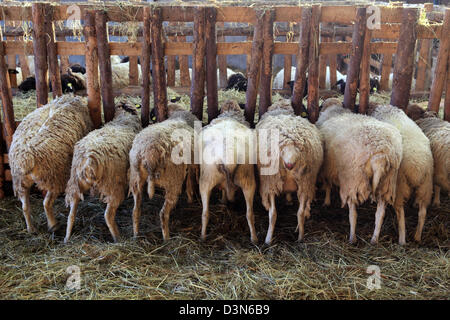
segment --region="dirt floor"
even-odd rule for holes
[[[200,242],[201,212],[200,202],[189,205],[183,195],[171,216],[170,227],[172,239],[164,243],[161,235],[158,212],[163,203],[163,193],[157,190],[154,200],[144,199],[141,223],[142,238],[133,241],[131,217],[133,202],[130,197],[119,208],[117,219],[123,241],[114,245],[103,218],[104,205],[95,198],[89,197],[80,205],[70,244],[63,244],[67,213],[62,196],[55,202],[61,227],[55,234],[47,233],[40,192],[32,196],[33,218],[39,229],[38,235],[27,235],[19,201],[11,197],[0,201],[0,299],[450,299],[450,266],[449,255],[450,199],[443,194],[441,208],[432,208],[428,214],[421,245],[414,243],[412,239],[417,220],[417,208],[406,209],[407,218],[408,244],[402,247],[397,244],[397,231],[394,212],[391,208],[387,211],[382,230],[379,245],[375,246],[369,244],[374,225],[375,205],[366,204],[358,209],[357,245],[348,245],[349,224],[347,211],[338,207],[339,201],[335,197],[332,208],[322,208],[323,194],[318,193],[318,199],[312,208],[312,218],[306,222],[305,242],[297,243],[296,222],[296,203],[292,206],[284,205],[284,199],[279,198],[277,204],[279,214],[272,246],[263,245],[268,222],[267,213],[261,205],[259,197],[255,198],[255,211],[259,245],[251,245],[245,214],[243,196],[239,195],[234,204],[222,205],[216,193],[212,202],[207,242]],[[370,265],[377,265],[381,271],[381,289],[368,290],[367,285],[369,274],[365,272]],[[79,290],[65,288],[68,278],[67,267],[77,265],[81,272],[81,286]]]

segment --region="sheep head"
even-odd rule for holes
[[[334,106],[342,106],[342,102],[339,99],[335,98],[327,98],[322,104],[320,108],[321,108],[321,112],[325,111],[328,108]]]

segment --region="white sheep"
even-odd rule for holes
[[[217,186],[221,186],[224,196],[230,201],[234,199],[234,194],[239,186],[242,190],[245,198],[247,211],[246,215],[251,235],[251,240],[254,244],[258,241],[254,224],[253,202],[256,186],[254,172],[254,166],[256,155],[253,154],[256,137],[246,121],[238,104],[234,101],[228,100],[221,107],[221,114],[202,130],[201,139],[202,161],[200,167],[200,174],[199,185],[203,208],[202,213],[202,222],[201,239],[206,240],[206,232],[209,216],[209,201],[212,189]]]
[[[125,197],[128,184],[129,154],[135,135],[142,129],[140,119],[135,108],[124,103],[115,106],[115,114],[113,120],[107,123],[101,128],[93,131],[76,143],[72,162],[71,175],[66,188],[66,205],[71,207],[64,242],[67,243],[71,235],[77,209],[80,199],[83,200],[83,194],[90,189],[98,193],[107,205],[105,213],[105,220],[115,242],[119,239],[119,232],[115,219],[116,210]]]
[[[433,206],[440,206],[440,192],[442,188],[445,192],[450,192],[450,123],[441,119],[433,112],[426,111],[417,105],[413,104],[408,106],[407,111],[408,116],[413,119],[422,130],[429,140],[434,161],[434,175],[433,179],[434,187],[434,195]]]
[[[371,242],[373,244],[377,243],[383,220],[387,203],[392,204],[395,196],[397,176],[402,157],[402,139],[398,131],[393,126],[364,115],[351,113],[348,109],[344,108],[339,100],[330,98],[323,103],[320,115],[316,124],[319,128],[325,143],[323,165],[320,175],[326,194],[324,204],[330,205],[330,194],[332,185],[339,186],[342,208],[346,203],[349,209],[350,231],[349,243],[353,243],[357,240],[355,235],[357,215],[356,206],[366,201],[369,197],[377,203],[375,227]]]
[[[63,95],[29,114],[24,118],[15,131],[9,153],[9,161],[12,175],[14,192],[21,201],[28,232],[36,232],[30,217],[31,212],[29,194],[31,187],[35,182],[39,189],[47,191],[44,201],[44,207],[47,218],[49,231],[54,231],[58,225],[53,213],[53,204],[58,195],[64,191],[70,175],[70,170],[74,145],[90,131],[93,127],[86,100],[72,95]]]
[[[297,214],[299,234],[298,239],[302,240],[304,233],[304,219],[310,215],[310,204],[315,195],[315,188],[317,176],[323,160],[323,151],[322,142],[319,130],[305,118],[295,116],[289,100],[281,100],[271,106],[258,123],[256,127],[258,135],[258,144],[261,153],[262,146],[271,145],[260,134],[267,134],[272,130],[276,130],[279,138],[275,150],[267,150],[264,155],[264,159],[269,159],[271,154],[278,154],[276,170],[265,175],[263,169],[268,165],[261,162],[261,154],[258,161],[258,168],[260,184],[260,193],[264,207],[269,211],[269,227],[265,242],[270,245],[274,229],[277,215],[275,204],[275,196],[284,193],[297,192],[299,206]]]
[[[368,114],[379,120],[392,125],[397,128],[402,137],[403,155],[401,164],[398,175],[394,207],[396,212],[399,226],[399,235],[401,244],[406,243],[405,237],[404,202],[408,200],[411,196],[412,192],[415,192],[415,202],[419,207],[418,222],[414,239],[419,242],[421,238],[422,231],[426,216],[428,204],[430,204],[433,190],[433,158],[429,140],[418,126],[400,109],[396,107],[388,105],[380,105],[370,104]]]
[[[273,81],[273,89],[283,89],[284,87],[284,69],[283,67],[276,75]],[[326,74],[326,87],[329,88],[331,87],[330,80],[330,69],[327,65]],[[337,81],[342,80],[346,81],[346,75],[342,75],[339,71],[336,71],[337,77]],[[296,67],[291,66],[291,79],[289,80],[294,81],[295,79]]]
[[[176,70],[175,71],[175,86],[181,86],[180,74],[180,70],[178,69]],[[236,73],[236,72],[229,68],[227,68],[227,79],[232,75]],[[191,80],[192,78],[192,70],[193,69],[189,68],[189,76]],[[217,69],[217,75],[218,87],[219,85],[219,69]]]
[[[187,174],[186,189],[189,204],[193,201],[194,186],[198,165],[193,164],[192,158],[194,135],[194,123],[197,119],[193,114],[176,104],[168,104],[168,120],[149,126],[137,135],[130,151],[130,191],[134,196],[133,225],[134,238],[138,236],[141,211],[142,189],[147,180],[149,198],[153,198],[155,185],[165,190],[165,201],[160,213],[160,221],[164,240],[169,240],[169,221],[170,213],[176,204],[179,196],[182,191],[182,186]],[[178,161],[180,156],[183,160],[185,156],[185,161]]]

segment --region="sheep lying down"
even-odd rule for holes
[[[45,191],[44,208],[47,218],[49,231],[54,231],[58,225],[53,213],[53,204],[58,195],[64,191],[69,178],[73,152],[75,143],[85,136],[93,128],[86,100],[72,95],[64,95],[53,100],[48,104],[37,109],[25,117],[15,131],[9,153],[9,159],[12,176],[14,193],[21,201],[28,232],[35,232],[30,216],[31,212],[29,195],[31,186],[35,183],[40,190]]]
[[[332,98],[326,100],[323,104],[317,124],[325,142],[323,167],[319,175],[326,192],[324,205],[329,205],[332,185],[339,187],[342,206],[348,205],[349,210],[350,230],[349,242],[354,243],[356,239],[356,223],[357,217],[356,206],[370,198],[378,203],[375,215],[375,227],[371,242],[373,244],[377,243],[385,212],[386,204],[393,204],[396,194],[396,187],[397,177],[402,159],[403,148],[401,135],[394,126],[364,115],[353,113],[349,110],[344,108],[339,100]],[[402,243],[403,239],[399,234],[399,242]]]
[[[297,214],[299,235],[297,239],[302,240],[304,233],[304,219],[310,215],[310,204],[314,197],[317,176],[323,160],[323,148],[319,130],[305,118],[295,116],[289,100],[278,102],[270,107],[257,124],[259,155],[257,164],[260,180],[260,193],[264,207],[269,211],[269,227],[265,242],[270,245],[277,216],[275,204],[275,196],[284,193],[296,192],[299,200],[299,206]],[[277,154],[279,159],[273,159],[275,163],[275,170],[269,171],[268,165],[263,164],[270,158],[271,154]],[[267,148],[262,155],[263,146],[273,145],[274,150]]]
[[[221,114],[202,130],[202,161],[200,167],[200,173],[199,186],[203,209],[202,212],[202,224],[201,239],[206,240],[206,230],[209,218],[209,201],[212,189],[217,186],[221,186],[228,200],[233,200],[236,191],[238,187],[242,189],[246,203],[246,214],[251,236],[251,241],[256,244],[257,240],[256,231],[254,225],[253,200],[256,188],[254,171],[254,167],[249,150],[251,150],[250,144],[254,143],[254,135],[248,124],[245,120],[242,111],[239,106],[235,101],[226,101],[221,108]]]
[[[153,198],[155,186],[165,189],[165,201],[160,213],[161,228],[164,240],[169,240],[169,222],[170,212],[175,206],[182,191],[182,187],[186,177],[186,191],[189,203],[193,202],[194,187],[198,170],[198,165],[193,164],[192,151],[193,153],[194,123],[197,119],[191,112],[185,110],[177,104],[168,104],[168,119],[164,121],[149,126],[137,135],[130,151],[130,176],[129,180],[130,190],[134,197],[133,220],[133,227],[134,237],[138,237],[141,212],[142,190],[147,181],[149,198]]]
[[[78,142],[75,146],[70,178],[66,188],[66,205],[70,206],[70,210],[64,242],[68,242],[75,220],[76,211],[80,200],[83,200],[83,194],[89,190],[100,195],[101,199],[108,204],[105,213],[105,219],[114,241],[118,241],[119,231],[115,219],[116,210],[125,197],[128,184],[129,154],[134,138],[141,129],[141,122],[134,107],[125,103],[121,103],[115,106],[115,115],[112,121],[108,122],[101,128],[93,131]]]

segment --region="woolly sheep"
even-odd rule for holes
[[[357,242],[355,237],[357,215],[356,206],[366,201],[369,197],[378,203],[375,218],[375,227],[371,242],[373,244],[377,243],[385,212],[386,203],[393,204],[395,195],[397,176],[402,157],[402,139],[398,131],[391,125],[361,114],[354,114],[343,107],[340,101],[331,97],[324,102],[317,123],[325,143],[323,165],[320,175],[326,193],[324,205],[330,205],[330,194],[332,185],[339,186],[342,206],[348,205],[350,225],[350,243]]]
[[[64,242],[67,243],[70,237],[75,218],[76,212],[80,199],[83,200],[83,194],[90,189],[98,193],[107,205],[105,213],[105,219],[110,232],[115,242],[119,239],[119,232],[115,219],[116,210],[125,197],[128,184],[129,154],[135,135],[142,129],[139,117],[134,107],[124,103],[120,103],[115,108],[115,115],[112,121],[108,122],[101,128],[93,131],[76,143],[72,162],[71,175],[66,188],[66,205],[71,207]]]
[[[284,69],[283,67],[276,75],[273,81],[273,89],[283,89],[284,85]],[[330,70],[328,66],[327,65],[326,74],[326,87],[330,89]],[[339,71],[336,71],[337,75],[337,81],[342,80],[346,81],[346,75],[342,75]],[[291,81],[295,80],[296,67],[291,67]]]
[[[209,216],[209,200],[212,189],[217,186],[221,186],[223,192],[223,196],[232,201],[238,186],[242,189],[246,203],[246,214],[251,236],[251,240],[254,244],[258,241],[254,224],[253,201],[256,188],[254,172],[254,167],[251,160],[252,145],[255,137],[249,125],[245,120],[239,105],[235,101],[229,100],[221,106],[221,114],[207,126],[203,128],[201,135],[202,147],[202,161],[200,167],[200,175],[199,184],[202,203],[203,208],[202,213],[202,224],[201,239],[206,240],[206,232]]]
[[[269,211],[269,227],[265,242],[270,245],[277,216],[274,197],[284,192],[297,192],[299,203],[297,215],[298,220],[299,240],[304,237],[304,219],[310,215],[310,204],[314,197],[317,176],[323,160],[323,151],[322,142],[319,130],[306,119],[295,116],[289,100],[282,100],[271,106],[258,123],[256,127],[259,139],[258,146],[269,144],[262,140],[260,133],[264,131],[277,130],[279,137],[279,143],[276,147],[279,154],[278,166],[274,174],[263,174],[262,170],[266,165],[258,161],[258,168],[260,183],[260,193],[264,207]],[[270,156],[270,153],[274,154],[274,150],[267,150],[266,159]]]
[[[29,195],[30,188],[35,182],[39,189],[47,191],[44,201],[44,207],[47,217],[49,231],[54,231],[57,227],[57,222],[54,217],[53,210],[53,204],[57,196],[65,190],[66,184],[70,176],[70,170],[74,145],[90,131],[93,127],[86,100],[72,95],[64,95],[53,100],[48,104],[37,109],[25,117],[15,131],[9,153],[9,159],[13,182],[14,193],[21,201],[28,232],[32,232],[36,230],[32,224],[30,215],[31,211]]]
[[[427,112],[417,105],[408,105],[407,112],[408,116],[413,119],[422,130],[429,140],[434,161],[434,175],[433,179],[434,187],[434,195],[433,206],[440,206],[440,189],[450,193],[450,123],[441,119],[433,112]]]
[[[193,114],[176,104],[169,104],[168,120],[149,126],[137,135],[130,151],[130,191],[134,196],[133,223],[134,238],[138,236],[141,211],[142,189],[147,180],[149,198],[153,198],[155,185],[165,189],[165,201],[160,213],[160,221],[164,240],[169,240],[169,221],[170,213],[176,204],[179,196],[182,191],[182,186],[187,174],[186,189],[189,204],[193,199],[194,181],[198,165],[191,164],[192,154],[182,154],[183,157],[191,158],[180,163],[174,162],[173,154],[177,152],[185,153],[184,146],[189,146],[188,152],[192,152],[194,133],[194,123],[197,119]],[[183,145],[183,150],[178,149]]]
[[[413,191],[415,191],[415,203],[419,206],[418,223],[414,239],[419,242],[421,239],[421,235],[427,212],[427,208],[431,201],[433,186],[433,158],[429,140],[418,126],[400,109],[396,107],[388,105],[378,105],[370,104],[368,114],[379,120],[392,125],[396,127],[402,136],[403,154],[402,160],[398,175],[394,208],[396,212],[399,226],[400,245],[406,243],[405,237],[404,202],[409,199]]]

